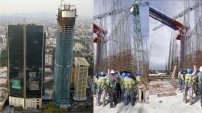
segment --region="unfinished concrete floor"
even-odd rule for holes
[[[120,103],[115,107],[117,108],[110,108],[108,103],[105,107],[100,106],[96,106],[95,103],[95,97],[94,100],[94,113],[202,113],[202,109],[200,105],[200,100],[197,100],[196,98],[196,102],[192,105],[187,104],[183,103],[182,98],[182,93],[176,93],[178,94],[174,96],[158,97],[156,96],[158,95],[150,95],[150,103],[148,104],[144,104],[136,103],[136,105],[132,107],[129,103],[129,105],[125,107],[122,103]]]

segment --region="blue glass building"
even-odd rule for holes
[[[58,24],[56,39],[56,48],[55,55],[54,74],[54,100],[57,105],[66,105],[70,104],[70,86],[71,74],[73,59],[73,54],[74,34],[74,28],[76,16],[76,9],[74,6],[66,5],[62,5],[58,10],[57,20]]]

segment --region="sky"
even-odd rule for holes
[[[175,35],[177,32],[166,26],[162,27],[155,31],[152,31],[153,28],[160,24],[161,23],[157,21],[150,17],[149,20],[149,39],[151,49],[150,64],[150,69],[165,69],[165,67],[167,60],[169,52],[169,47],[171,35],[175,38],[176,37]],[[150,0],[150,6],[156,9],[170,17],[171,17],[177,14],[183,10],[184,10],[184,1],[182,0],[161,0],[163,1],[157,0]],[[181,18],[177,20],[181,22],[182,23],[183,23],[182,18]],[[193,23],[191,26],[192,27]]]
[[[7,15],[15,14],[19,14],[36,13],[51,13],[57,14],[57,10],[61,2],[61,0],[0,0],[0,14],[9,14]],[[73,5],[76,5],[78,13],[78,16],[84,17],[88,17],[92,18],[93,8],[93,0],[62,0]]]

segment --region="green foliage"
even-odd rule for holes
[[[93,75],[94,64],[93,60],[93,56],[89,55],[85,57],[89,64],[90,64],[89,69],[88,71],[89,75]]]
[[[8,61],[8,57],[7,50],[3,50],[1,53],[0,58],[0,66],[7,66]]]
[[[65,113],[65,109],[61,108],[58,106],[52,103],[49,103],[45,109],[41,111],[43,112],[41,113]]]
[[[82,38],[78,40],[75,40],[80,43],[84,46],[81,50],[82,51],[74,51],[74,57],[84,57],[88,62],[90,64],[89,69],[88,71],[89,75],[93,75],[94,64],[93,60],[94,62],[93,57],[93,52],[94,51],[90,50],[90,45],[93,44],[91,38]]]
[[[22,106],[18,106],[14,108],[16,109],[14,110],[19,111],[23,111],[23,107]]]

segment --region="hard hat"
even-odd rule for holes
[[[131,78],[132,77],[131,73],[127,73],[126,76],[127,77]]]
[[[187,71],[188,74],[192,74],[192,69],[188,68]]]
[[[104,73],[103,71],[101,72],[100,73],[101,76],[105,74]]]
[[[140,71],[136,71],[135,74],[135,75],[140,76],[141,74],[141,72]]]
[[[200,72],[202,72],[202,66],[199,68]]]
[[[100,71],[100,76],[104,76],[102,77],[106,76],[106,74],[103,70],[101,73]]]
[[[122,75],[122,77],[126,77],[127,74],[126,73],[122,73],[121,77]]]
[[[116,72],[113,70],[111,70],[110,73],[113,74]]]
[[[183,73],[183,70],[180,69],[178,72],[181,74]]]

